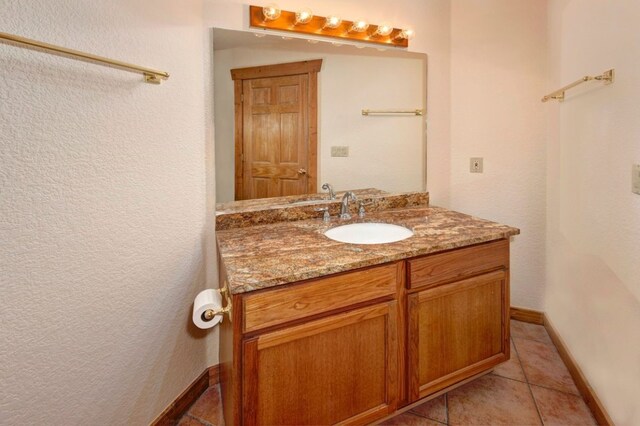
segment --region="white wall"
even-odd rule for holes
[[[148,424],[206,367],[217,362],[216,351],[207,352],[206,338],[216,347],[216,334],[195,331],[189,321],[192,298],[205,284],[205,260],[206,224],[205,113],[203,55],[205,47],[201,1],[138,0],[134,1],[0,0],[0,29],[8,32],[169,71],[172,78],[159,86],[143,84],[141,76],[0,44],[0,325],[0,424]]]
[[[456,210],[515,226],[521,229],[521,235],[512,239],[511,256],[511,291],[512,305],[542,310],[544,294],[545,186],[545,106],[539,101],[546,89],[546,2],[502,0],[453,0],[451,6],[451,206]],[[484,174],[469,174],[470,157],[484,157]]]
[[[449,0],[430,0],[426,1],[402,0],[391,2],[383,0],[314,0],[310,1],[296,0],[277,1],[281,9],[290,10],[301,7],[310,7],[317,15],[339,14],[346,19],[361,16],[373,22],[391,21],[397,27],[414,27],[417,32],[416,38],[411,41],[410,51],[428,53],[427,106],[428,110],[427,147],[427,186],[432,202],[438,205],[447,206],[449,202],[449,170],[450,164],[449,147]],[[205,26],[237,30],[248,30],[248,5],[255,3],[248,0],[205,0]]]
[[[385,57],[366,53],[349,46],[314,45],[304,50],[280,45],[267,47],[261,46],[216,50],[214,59],[216,143],[216,186],[217,202],[233,201],[234,197],[234,95],[230,69],[315,59],[323,59],[321,71],[318,75],[319,132],[318,137],[318,188],[325,182],[330,182],[336,191],[372,187],[391,192],[420,191],[424,189],[424,118],[412,116],[376,116],[365,117],[361,115],[361,108],[379,109],[424,108],[426,103],[425,72],[425,58],[413,57]],[[349,147],[349,157],[331,157],[331,149],[333,145]]]
[[[568,92],[565,102],[545,104],[549,115],[547,194],[547,286],[545,305],[548,316],[563,338],[617,425],[640,425],[640,219],[640,196],[631,193],[631,164],[640,162],[640,130],[639,113],[640,85],[637,80],[640,61],[637,26],[640,21],[640,3],[633,0],[602,2],[594,0],[551,0],[549,17],[550,88],[557,88],[586,74],[596,74],[613,67],[617,72],[615,84],[607,86],[597,83],[585,84]]]

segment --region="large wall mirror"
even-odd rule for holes
[[[218,203],[244,199],[263,198],[319,192],[323,182],[331,183],[336,190],[375,188],[390,192],[421,191],[426,189],[426,115],[416,115],[413,111],[426,111],[426,55],[391,48],[380,50],[374,46],[336,45],[330,42],[311,43],[306,40],[270,35],[257,36],[252,32],[214,29],[214,100],[216,199]],[[363,116],[362,109],[409,112]]]

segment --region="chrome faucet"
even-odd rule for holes
[[[351,217],[350,213],[349,212],[349,201],[357,201],[357,198],[353,192],[349,191],[347,191],[342,198],[341,204],[340,215],[340,219],[350,219]]]
[[[327,183],[326,183],[322,185],[322,189],[325,190],[327,190],[329,193],[329,199],[331,200],[335,200],[336,198],[335,193],[331,184]]]

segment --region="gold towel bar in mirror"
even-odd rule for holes
[[[422,116],[424,113],[422,109],[404,110],[396,110],[392,109],[384,110],[380,110],[362,109],[362,116],[377,115],[409,115]]]
[[[58,46],[18,36],[0,32],[0,42],[7,44],[60,56],[96,64],[131,72],[142,74],[145,82],[155,84],[160,84],[161,80],[165,80],[169,78],[169,73],[135,65],[87,53]]]

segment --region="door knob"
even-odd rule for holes
[[[305,175],[307,174],[307,170],[303,168],[299,168],[301,169],[298,169],[297,173],[301,175]]]

